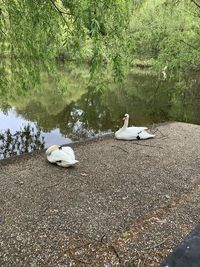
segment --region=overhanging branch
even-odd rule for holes
[[[198,8],[200,8],[200,4],[195,1],[196,0],[191,0],[191,2],[195,4]]]
[[[199,51],[199,48],[194,46],[193,45],[188,43],[181,39],[180,38],[180,42],[181,42],[194,49],[198,51]]]
[[[67,12],[60,10],[58,6],[57,6],[53,0],[50,0],[51,3],[58,12],[59,13],[63,16],[63,14],[71,16],[71,14]]]
[[[69,22],[68,23],[64,15],[70,15],[71,17],[71,14],[63,11],[59,9],[59,7],[55,4],[54,0],[50,0],[51,3],[56,11],[60,14],[62,18],[65,23],[65,24],[70,32],[71,32],[70,28],[68,24]]]

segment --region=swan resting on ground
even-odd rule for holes
[[[155,135],[151,134],[149,134],[146,130],[149,128],[145,127],[128,127],[129,118],[129,114],[125,114],[123,120],[124,120],[124,124],[122,128],[115,132],[115,135],[116,139],[129,140],[134,140],[147,139],[155,137]]]
[[[49,162],[57,164],[59,166],[65,167],[69,167],[77,163],[78,162],[75,158],[75,156],[74,152],[72,148],[68,146],[62,147],[58,145],[51,145],[46,151],[47,159]]]

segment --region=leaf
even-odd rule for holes
[[[122,233],[122,237],[126,238],[130,235],[129,234],[126,230],[126,232]]]

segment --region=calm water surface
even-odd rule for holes
[[[112,86],[108,84],[103,90],[96,90],[90,87],[84,86],[78,80],[74,80],[75,87],[69,87],[62,91],[57,89],[52,86],[52,82],[45,82],[41,90],[22,95],[13,94],[5,99],[0,106],[0,159],[47,147],[53,144],[65,144],[112,132],[121,127],[123,114],[130,113],[130,123],[138,126],[172,120],[200,124],[200,77],[196,76],[190,77],[184,84],[179,81],[173,80],[164,81],[160,78],[151,74],[143,73],[132,74],[128,76],[127,80],[123,86]]]

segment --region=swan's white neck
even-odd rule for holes
[[[130,118],[125,118],[123,127],[122,128],[122,129],[126,129],[128,127],[129,119]]]

